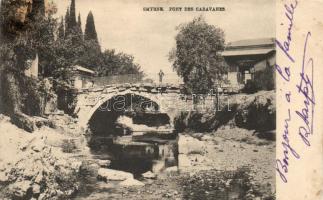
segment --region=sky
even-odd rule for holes
[[[177,81],[177,77],[168,58],[168,53],[175,45],[175,37],[178,31],[176,28],[180,24],[189,22],[202,14],[205,18],[206,22],[224,30],[226,43],[232,41],[246,39],[271,37],[275,36],[275,0],[204,0],[158,0],[76,0],[76,12],[81,14],[82,25],[84,30],[87,15],[90,10],[93,13],[98,36],[102,49],[114,49],[118,52],[123,52],[135,56],[135,62],[141,65],[142,69],[150,78],[157,79],[157,74],[161,68],[165,74],[165,79]],[[181,12],[168,11],[169,7],[175,6],[184,7],[225,7],[225,11],[207,12],[200,12],[196,11],[188,12],[181,11]],[[65,16],[66,10],[70,4],[70,0],[53,0],[56,4],[58,9],[57,16]],[[143,7],[164,7],[164,12],[143,11]]]

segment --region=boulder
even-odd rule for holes
[[[35,183],[32,187],[33,194],[39,194],[41,192],[40,189],[40,185],[36,184]]]
[[[31,149],[36,152],[40,152],[44,149],[45,145],[43,140],[38,140],[38,141],[33,144],[32,143]]]
[[[106,167],[110,166],[111,162],[110,160],[98,160],[98,165],[101,167]]]
[[[169,167],[165,169],[166,173],[171,173],[178,172],[178,167],[176,166],[172,166],[174,167]]]
[[[7,182],[8,181],[8,177],[5,172],[0,172],[0,183]]]
[[[185,154],[179,154],[178,157],[178,164],[180,169],[184,169],[192,166],[191,161],[189,158],[189,156]]]
[[[18,198],[23,198],[27,193],[27,192],[31,187],[31,181],[25,180],[17,182],[16,182],[9,186],[10,187],[9,189],[14,196]]]
[[[150,171],[148,171],[142,174],[143,179],[144,178],[149,179],[156,179],[157,177],[157,175]]]
[[[99,179],[108,180],[119,181],[123,181],[127,179],[134,179],[133,174],[127,172],[121,171],[110,169],[104,168],[100,168],[98,171],[98,177]]]
[[[70,168],[76,171],[77,173],[79,171],[81,166],[82,166],[82,162],[80,161],[74,161],[70,163]]]
[[[184,135],[179,135],[178,146],[179,155],[180,154],[185,154],[198,153],[203,154],[203,149],[205,149],[205,145],[204,142],[190,136]]]
[[[44,178],[42,171],[41,173],[40,171],[36,177],[35,176],[34,182],[40,184],[38,183],[42,183],[41,182]]]
[[[144,186],[145,184],[135,179],[131,178],[127,179],[119,183],[119,185],[125,187],[140,186]]]
[[[11,122],[17,126],[18,127],[23,129],[28,132],[32,133],[35,129],[35,123],[26,115],[22,113],[16,113],[16,114],[11,116]]]

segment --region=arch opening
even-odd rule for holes
[[[131,172],[137,177],[141,174],[150,171],[157,173],[161,170],[169,166],[177,165],[177,145],[176,136],[173,130],[170,122],[170,118],[167,114],[160,111],[160,106],[155,102],[145,97],[130,93],[117,95],[102,103],[100,107],[95,110],[88,123],[88,128],[91,133],[88,137],[88,141],[91,152],[99,159],[106,159],[111,160],[111,164],[109,168]]]
[[[153,130],[153,127],[160,127],[170,125],[170,117],[165,113],[161,113],[159,105],[155,102],[145,97],[129,93],[124,95],[118,95],[114,96],[100,105],[98,109],[94,112],[89,121],[88,126],[92,134],[99,135],[112,135],[117,136],[128,135],[141,130],[142,129]]]

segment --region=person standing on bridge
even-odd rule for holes
[[[165,75],[163,71],[161,69],[159,73],[158,72],[159,78],[159,82],[161,85],[164,75]]]

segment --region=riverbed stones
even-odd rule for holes
[[[44,177],[42,172],[39,172],[37,176],[35,177],[34,182],[39,184],[40,182],[41,184],[41,180],[42,181]]]
[[[27,193],[27,192],[31,187],[31,181],[25,180],[17,182],[16,182],[13,184],[11,184],[9,189],[10,191],[15,197],[20,198],[24,197]]]
[[[199,154],[203,154],[204,152],[205,146],[204,142],[190,136],[186,135],[181,135],[179,136],[178,145],[179,149],[178,147],[179,154]]]
[[[79,172],[81,165],[82,167],[82,162],[80,161],[75,161],[70,163],[72,164],[70,165],[71,169],[76,170],[74,171]]]
[[[36,152],[38,152],[42,151],[45,147],[45,145],[43,141],[41,140],[38,141],[33,144],[32,143],[31,149]]]
[[[150,171],[148,171],[142,174],[142,176],[143,178],[148,179],[156,179],[157,177],[157,175]]]
[[[170,174],[178,172],[178,167],[176,166],[172,166],[174,167],[169,167],[165,169],[166,174],[167,173],[171,173]]]
[[[7,177],[6,172],[0,172],[0,183],[3,183],[8,181],[8,175]]]
[[[33,194],[39,194],[41,192],[40,189],[40,185],[36,184],[35,183],[32,187],[32,190]]]
[[[110,166],[111,162],[110,160],[98,160],[98,162],[97,162],[100,167],[106,167]]]
[[[100,168],[98,171],[98,178],[106,181],[110,180],[115,181],[123,181],[127,179],[134,179],[133,174],[127,172],[121,171],[110,169],[104,168]]]
[[[125,187],[140,186],[144,186],[145,184],[135,179],[131,178],[127,179],[119,183],[119,185]]]

